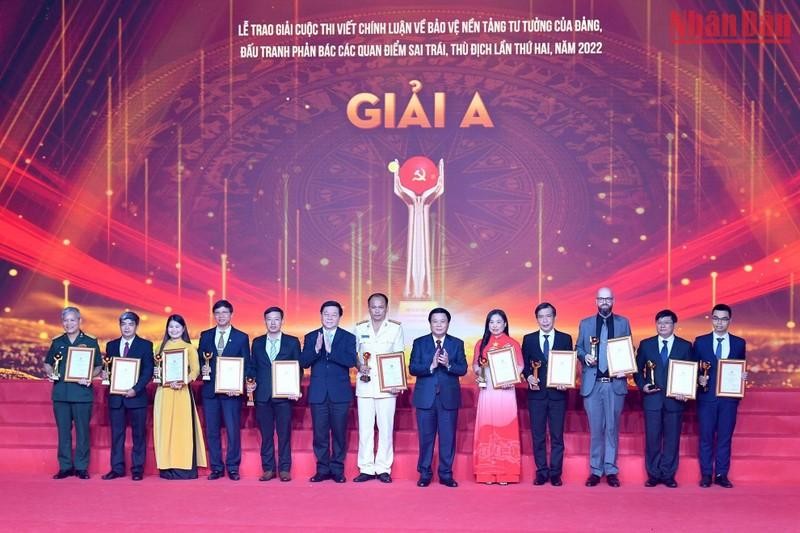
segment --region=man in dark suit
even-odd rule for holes
[[[280,481],[291,481],[291,437],[292,405],[290,401],[298,398],[272,398],[272,365],[274,361],[300,361],[300,343],[298,338],[282,332],[284,313],[280,307],[269,307],[263,312],[267,333],[255,338],[252,345],[252,355],[256,376],[255,398],[256,416],[262,440],[261,451],[262,475],[258,480],[267,482],[276,476],[276,468],[274,451],[274,438],[277,433],[278,445],[278,474]]]
[[[734,487],[728,477],[730,462],[732,438],[736,422],[739,398],[716,397],[716,385],[718,362],[722,360],[731,359],[745,360],[746,348],[745,340],[728,332],[733,310],[726,304],[718,304],[713,307],[711,316],[713,332],[697,337],[694,343],[694,353],[701,363],[710,365],[707,377],[700,375],[697,407],[699,432],[699,461],[701,472],[700,486],[706,488],[711,486],[713,473],[713,483],[726,488]],[[746,371],[741,378],[745,380],[747,376]]]
[[[564,386],[546,387],[533,374],[533,366],[538,363],[538,376],[546,376],[550,350],[569,351],[573,349],[572,336],[554,329],[556,313],[555,307],[546,301],[536,306],[535,315],[540,329],[523,337],[522,351],[524,361],[523,374],[529,383],[528,404],[536,472],[534,485],[543,485],[549,480],[553,486],[562,486],[562,469],[564,453],[564,441],[563,437],[565,421],[567,393]],[[548,467],[546,448],[546,425],[549,425],[551,448],[551,459]]]
[[[619,423],[627,390],[627,378],[625,374],[609,374],[607,355],[608,340],[631,335],[630,323],[627,318],[613,313],[614,295],[609,287],[598,288],[596,297],[597,313],[580,321],[577,345],[577,354],[582,366],[580,392],[588,418],[590,433],[590,474],[585,483],[589,487],[596,486],[604,474],[609,487],[619,487],[617,457],[619,438]],[[592,349],[594,337],[597,341],[596,351]]]
[[[461,404],[461,394],[459,377],[467,373],[467,364],[463,341],[447,334],[451,316],[444,307],[431,310],[428,317],[431,333],[414,340],[410,358],[409,372],[416,378],[413,397],[419,434],[419,455],[417,469],[420,475],[417,485],[426,488],[430,483],[433,475],[432,466],[434,443],[438,433],[439,445],[439,463],[438,467],[439,483],[449,487],[457,487],[458,483],[453,479],[452,466],[454,462],[458,411]]]
[[[648,476],[645,487],[653,487],[660,483],[672,488],[678,487],[675,477],[678,467],[680,438],[683,413],[686,401],[685,397],[666,397],[669,360],[694,361],[691,342],[674,335],[675,324],[678,320],[677,315],[669,309],[658,311],[655,317],[657,335],[643,340],[637,349],[637,367],[639,371],[634,376],[635,382],[643,394],[642,398],[645,422],[645,463]],[[654,386],[649,378],[654,372]]]
[[[330,478],[339,483],[345,483],[344,465],[347,449],[347,422],[349,409],[353,400],[353,392],[349,377],[350,368],[357,366],[356,339],[352,333],[338,327],[343,311],[341,305],[334,301],[325,301],[320,308],[322,327],[309,332],[305,337],[300,360],[302,368],[311,368],[309,391],[309,402],[312,416],[313,434],[313,446],[316,459],[316,474],[310,478],[310,482],[320,482]],[[333,442],[333,449],[331,452],[331,438]]]
[[[227,467],[229,479],[236,481],[240,479],[239,468],[241,460],[241,417],[242,399],[240,394],[225,393],[217,394],[215,390],[215,377],[217,357],[242,357],[245,361],[245,376],[251,378],[255,377],[251,364],[249,335],[231,326],[233,307],[227,300],[219,300],[211,307],[217,327],[202,331],[197,352],[205,362],[205,356],[210,354],[211,358],[207,366],[203,361],[202,372],[204,381],[201,391],[211,472],[207,479],[214,480],[223,477]],[[222,460],[221,436],[222,421],[224,422],[227,438],[227,451],[224,466]]]
[[[121,337],[108,342],[106,346],[106,357],[111,358],[119,357],[140,359],[139,376],[133,387],[127,391],[125,395],[109,394],[108,400],[111,437],[110,471],[101,477],[106,480],[114,479],[125,476],[125,465],[124,450],[126,427],[126,420],[130,423],[132,436],[131,467],[132,480],[137,481],[142,480],[146,454],[146,435],[147,401],[146,387],[153,374],[153,343],[136,335],[140,319],[136,313],[127,310],[119,318]]]
[[[58,435],[57,457],[60,469],[52,479],[62,479],[74,475],[82,479],[89,479],[90,439],[89,429],[94,395],[92,389],[92,379],[81,378],[79,382],[65,382],[69,349],[75,347],[90,348],[94,350],[92,378],[100,373],[102,362],[99,345],[95,337],[82,331],[81,326],[82,321],[80,311],[75,307],[65,307],[61,313],[61,317],[64,333],[53,338],[44,363],[44,371],[53,385],[52,393],[53,409]],[[73,424],[75,429],[76,446],[73,459],[72,444]]]

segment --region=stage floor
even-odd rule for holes
[[[336,484],[331,481],[311,485],[306,479],[282,483],[276,480],[264,483],[252,479],[239,481],[221,480],[166,481],[151,476],[138,483],[125,478],[105,482],[96,476],[86,481],[73,478],[57,481],[40,474],[33,476],[2,474],[0,478],[0,491],[3,495],[2,529],[8,531],[46,531],[83,530],[139,531],[148,527],[174,531],[222,530],[227,531],[291,530],[314,531],[490,531],[726,531],[794,531],[800,519],[796,487],[743,485],[730,490],[717,487],[702,489],[695,484],[669,489],[662,486],[648,489],[638,484],[626,484],[616,490],[604,485],[590,489],[578,484],[535,487],[530,482],[506,486],[483,486],[466,479],[455,490],[436,484],[419,489],[412,480],[401,480],[387,486],[378,482]]]

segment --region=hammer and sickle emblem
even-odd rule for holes
[[[414,171],[414,176],[411,181],[425,181],[426,179],[426,172],[424,168],[419,168]]]

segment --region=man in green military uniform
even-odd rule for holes
[[[53,383],[52,397],[54,414],[58,432],[58,453],[59,471],[52,477],[59,480],[75,474],[79,479],[90,479],[88,471],[90,452],[89,428],[92,409],[93,395],[91,380],[83,379],[77,382],[65,382],[67,353],[70,347],[81,347],[94,348],[93,377],[100,373],[102,362],[100,348],[96,338],[80,330],[81,320],[80,311],[74,307],[67,307],[61,313],[62,323],[65,333],[53,338],[44,365],[45,373]],[[77,440],[73,462],[72,453],[72,427],[74,423]]]

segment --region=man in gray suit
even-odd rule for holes
[[[586,482],[586,486],[596,486],[604,474],[609,487],[619,487],[618,468],[616,463],[619,435],[619,422],[627,389],[627,380],[625,374],[609,375],[606,353],[608,340],[613,338],[631,335],[630,325],[628,319],[612,313],[614,299],[611,289],[604,287],[597,291],[596,301],[598,313],[584,319],[580,323],[576,349],[582,368],[581,394],[588,418],[590,431],[590,463],[591,473]],[[596,348],[592,351],[592,339],[596,341]]]

